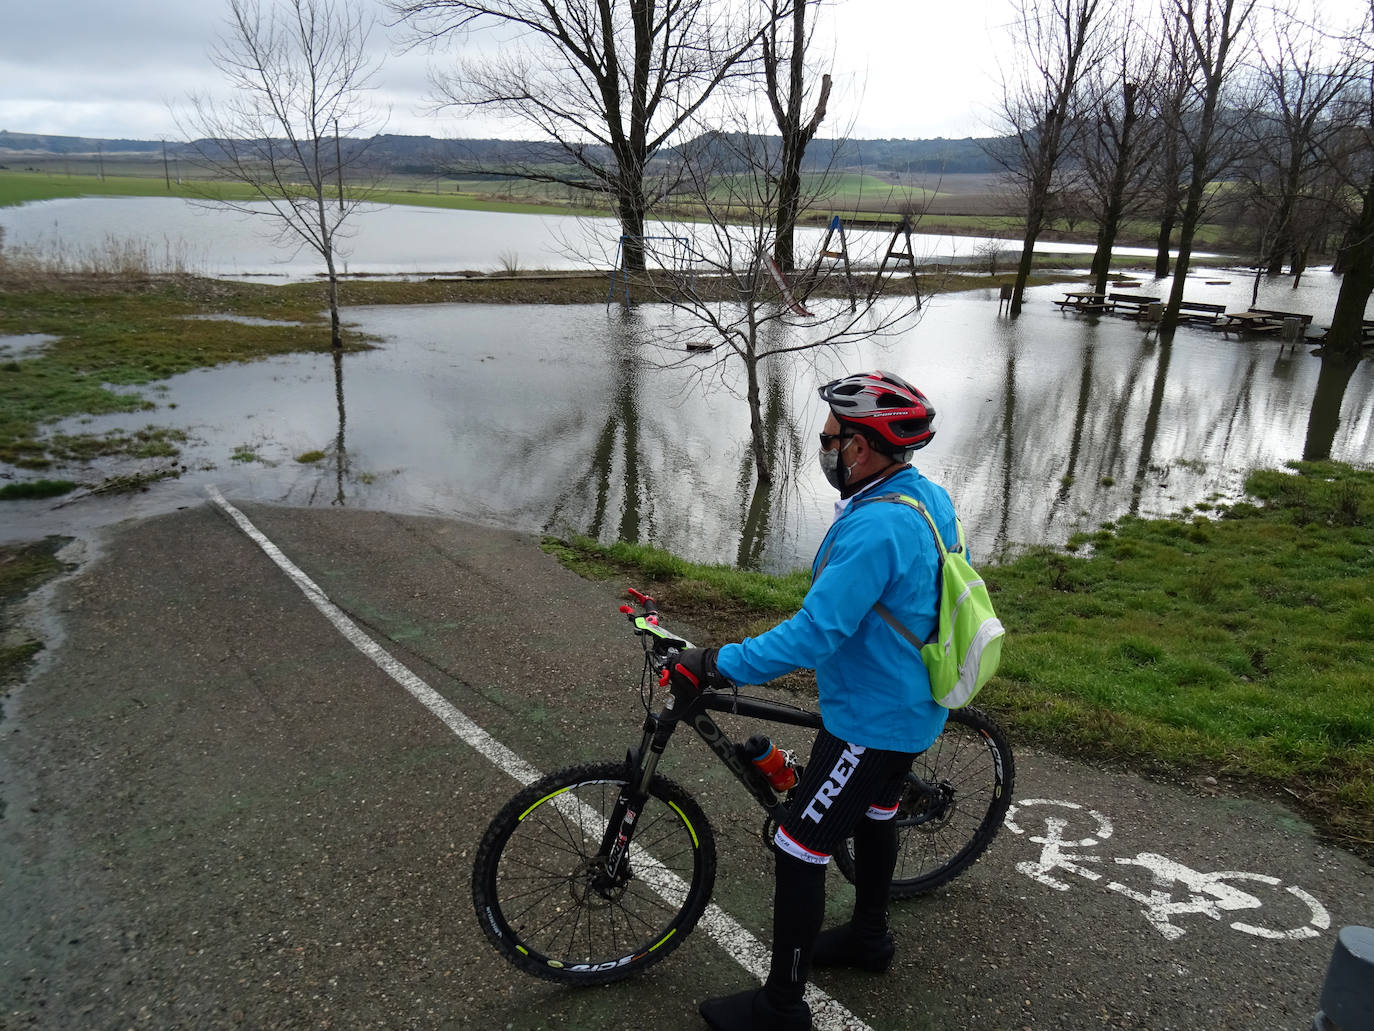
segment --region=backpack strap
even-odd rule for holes
[[[936,542],[938,560],[937,583],[943,575],[943,568],[947,551],[941,535],[925,505],[920,500],[904,494],[890,493],[866,498],[856,502],[856,506],[876,502],[901,503],[913,508],[922,515]],[[919,650],[925,644],[938,638],[938,623],[930,639],[924,640],[918,637],[902,622],[891,611],[882,601],[874,603],[874,611],[896,632]],[[956,517],[958,546],[953,553],[965,552],[965,542],[962,524]],[[816,569],[817,577],[825,566],[834,545],[832,540]]]

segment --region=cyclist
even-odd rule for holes
[[[896,375],[881,371],[851,375],[826,384],[818,391],[830,410],[820,437],[819,461],[828,481],[840,492],[836,518],[819,547],[808,592],[797,614],[761,635],[717,649],[684,650],[671,675],[702,685],[761,684],[799,667],[815,669],[823,723],[788,812],[775,835],[775,887],[772,960],[764,987],[702,1002],[698,1011],[718,1031],[741,1029],[810,1029],[810,1011],[803,997],[812,963],[881,972],[890,965],[896,946],[887,924],[887,900],[899,846],[895,818],[902,785],[916,755],[930,746],[943,730],[946,711],[933,701],[918,648],[885,622],[873,606],[880,601],[919,638],[932,633],[938,616],[938,558],[933,538],[919,513],[906,504],[864,503],[880,494],[901,493],[923,501],[945,540],[957,540],[956,516],[948,494],[909,464],[910,455],[933,438],[935,409],[920,391]],[[822,934],[825,871],[835,848],[852,835],[855,855],[855,904],[850,922]]]

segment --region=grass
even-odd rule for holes
[[[1258,471],[1247,479],[1248,501],[1213,508],[1214,519],[1196,515],[1156,520],[1125,518],[1071,542],[1072,552],[1037,548],[1007,563],[983,570],[1009,635],[999,675],[979,699],[1006,723],[1015,741],[1095,762],[1116,762],[1168,777],[1210,775],[1295,802],[1318,827],[1369,858],[1374,854],[1374,634],[1374,472],[1336,464],[1295,464],[1287,471]],[[550,547],[586,574],[633,576],[652,585],[670,624],[676,614],[708,630],[714,644],[755,633],[798,608],[807,584],[804,575],[778,579],[689,564],[651,550],[576,541]]]
[[[0,548],[0,627],[6,628],[0,634],[0,688],[7,687],[20,681],[32,660],[43,649],[43,644],[17,624],[17,607],[27,595],[68,568],[56,558],[56,552],[67,543],[67,538],[53,536],[40,541]],[[0,706],[0,718],[4,712]]]
[[[0,364],[0,460],[23,469],[42,470],[56,464],[119,455],[135,458],[175,457],[185,434],[157,427],[100,434],[48,434],[43,431],[51,422],[70,417],[153,410],[156,406],[139,388],[192,369],[292,352],[329,350],[328,322],[322,314],[324,287],[316,282],[283,288],[179,277],[6,276],[0,270],[0,335],[42,333],[56,337],[55,342]],[[235,321],[190,319],[186,316],[209,313],[252,316],[304,325],[246,325]]]
[[[582,196],[570,198],[550,186],[490,180],[448,180],[440,182],[400,179],[385,181],[365,195],[374,203],[519,213],[609,216],[612,212],[606,205],[586,204]],[[141,175],[105,175],[0,170],[0,207],[34,201],[81,196],[147,196],[203,199],[208,196],[231,200],[253,200],[256,194],[243,184],[185,179],[168,187],[159,169],[154,171]],[[804,213],[803,220],[824,226],[837,211],[849,216],[895,218],[903,207],[919,207],[942,194],[922,187],[893,185],[874,175],[843,173],[828,177],[829,193]],[[1024,222],[1019,215],[974,214],[964,215],[926,214],[919,221],[920,232],[1005,236],[1008,249],[1019,249]],[[1072,231],[1063,219],[1050,221],[1041,237],[1093,242],[1097,228],[1080,219]],[[1132,222],[1122,227],[1119,244],[1154,245],[1159,226],[1152,222]],[[1202,248],[1224,248],[1234,243],[1232,230],[1204,223],[1198,229],[1194,244]],[[692,218],[690,206],[680,214]]]
[[[240,183],[185,179],[168,187],[162,176],[74,175],[0,170],[0,207],[67,197],[102,196],[173,197],[187,199],[255,200],[259,197],[249,186]],[[447,192],[431,192],[421,187],[384,186],[366,191],[351,191],[353,195],[377,204],[396,204],[467,210],[482,210],[516,213],[607,214],[606,210],[539,196],[522,199],[503,184],[490,182],[461,182],[455,185],[464,189]]]
[[[40,480],[12,483],[0,487],[0,500],[45,499],[64,495],[76,489],[79,485],[73,481],[38,479]]]

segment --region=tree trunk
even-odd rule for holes
[[[339,311],[339,301],[338,280],[333,249],[332,233],[324,208],[325,202],[322,182],[316,182],[315,187],[316,214],[320,233],[320,250],[326,264],[328,300],[330,315],[331,339],[331,347],[338,352],[343,349]]]
[[[1013,294],[1009,307],[1009,315],[1016,316],[1022,311],[1024,291],[1031,272],[1033,263],[1034,247],[1044,220],[1045,206],[1044,201],[1035,201],[1028,211],[1027,221],[1023,238],[1023,244],[1013,288]]]
[[[795,269],[794,232],[799,211],[801,184],[800,167],[803,155],[803,150],[784,142],[782,160],[778,183],[777,223],[774,247],[774,259],[783,273]]]
[[[1112,254],[1121,219],[1121,210],[1123,205],[1124,183],[1119,188],[1114,184],[1114,195],[1110,200],[1106,211],[1098,229],[1097,244],[1090,270],[1093,282],[1092,290],[1097,293],[1106,293],[1110,270]]]
[[[624,237],[621,255],[623,270],[641,272],[646,269],[646,251],[644,242],[645,208],[641,181],[637,179],[633,184],[627,184],[622,179],[617,196],[617,211],[622,233]]]
[[[1374,174],[1363,196],[1360,217],[1348,232],[1337,262],[1344,273],[1329,332],[1324,340],[1327,351],[1356,355],[1362,350],[1364,313],[1370,296],[1374,289]]]
[[[1197,177],[1188,190],[1181,226],[1177,260],[1175,264],[1169,300],[1161,324],[1161,331],[1171,333],[1177,325],[1180,308],[1186,284],[1186,276],[1190,265],[1191,251],[1198,221],[1200,220],[1205,184]]]
[[[1175,212],[1177,207],[1171,203],[1161,215],[1159,232],[1157,239],[1157,250],[1155,268],[1155,279],[1165,279],[1170,273],[1171,265],[1170,244],[1173,231],[1176,224]]]

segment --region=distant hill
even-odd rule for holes
[[[810,164],[832,162],[841,168],[905,174],[991,173],[998,170],[982,148],[987,141],[972,139],[940,139],[896,139],[844,140],[836,149],[826,140],[816,140],[808,156]],[[492,139],[441,139],[432,137],[385,134],[368,140],[369,161],[401,172],[431,174],[437,169],[460,165],[466,168],[506,166],[517,163],[563,163],[567,160],[553,144]],[[0,163],[24,157],[102,155],[107,158],[161,156],[164,145],[170,157],[190,156],[191,146],[177,141],[110,139],[19,133],[0,130]]]

